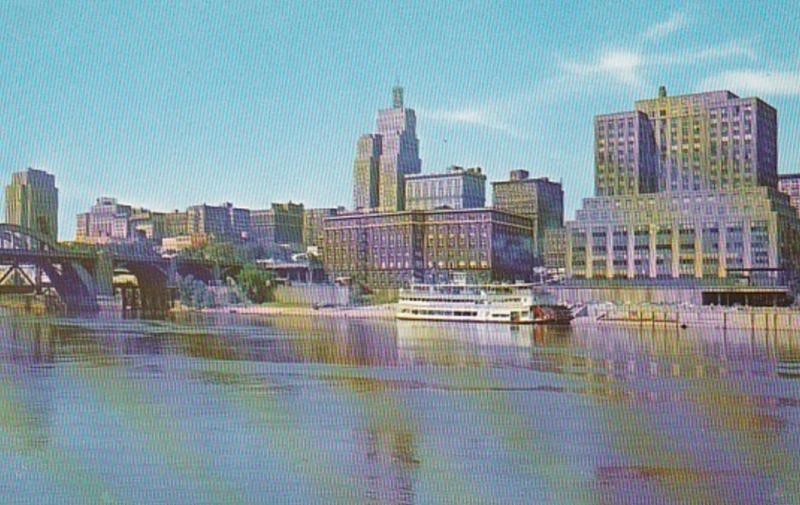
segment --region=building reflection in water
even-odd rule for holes
[[[0,417],[0,428],[15,449],[22,451],[35,451],[45,449],[49,442],[50,423],[53,410],[53,391],[56,386],[50,380],[50,371],[55,359],[57,332],[49,323],[35,320],[17,320],[0,316],[0,409],[3,413]]]
[[[338,473],[343,482],[355,479],[359,500],[377,503],[411,503],[431,497],[421,493],[419,482],[439,478],[466,495],[485,484],[463,473],[475,464],[464,455],[481,459],[507,489],[488,491],[501,497],[541,480],[554,496],[570,496],[566,487],[584,488],[593,501],[617,502],[633,495],[653,504],[679,501],[738,502],[769,501],[771,495],[796,491],[799,394],[800,344],[793,332],[724,332],[657,328],[576,326],[572,328],[381,321],[355,319],[181,315],[175,321],[147,322],[133,320],[1,318],[0,325],[0,408],[8,414],[0,416],[3,446],[13,451],[48,451],[52,428],[63,423],[52,405],[70,401],[69,383],[61,369],[78,366],[119,376],[108,388],[143,387],[144,399],[157,389],[163,412],[171,411],[170,398],[163,395],[163,380],[174,381],[176,390],[220,396],[234,406],[229,418],[213,419],[215,423],[234,423],[243,416],[256,421],[261,444],[271,447],[281,432],[280,451],[306,472],[319,472],[309,480],[324,487],[328,473]],[[162,426],[145,413],[129,411],[114,398],[132,396],[131,391],[106,390],[107,406],[138,417],[141,426]],[[215,458],[198,445],[190,448],[191,458]],[[442,416],[461,426],[457,431],[438,425]],[[216,463],[203,461],[194,466],[213,468]],[[430,468],[446,469],[433,478]],[[318,454],[307,457],[310,443]],[[318,407],[300,401],[323,402]],[[319,438],[334,435],[338,442]]]

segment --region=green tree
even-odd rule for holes
[[[256,303],[264,303],[273,300],[273,277],[271,273],[263,270],[252,264],[246,264],[237,276],[237,283],[240,289],[251,302]]]

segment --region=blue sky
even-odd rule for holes
[[[97,196],[113,195],[128,203],[166,210],[203,202],[230,202],[254,209],[290,199],[311,206],[351,205],[351,169],[357,135],[374,130],[375,111],[390,104],[390,88],[398,78],[406,90],[406,104],[417,110],[423,172],[438,171],[451,164],[484,166],[491,180],[504,178],[513,167],[564,181],[568,217],[592,191],[592,118],[595,114],[632,109],[634,100],[653,96],[661,83],[673,94],[725,88],[743,96],[759,95],[779,110],[779,172],[800,171],[800,49],[797,45],[800,9],[795,2],[770,2],[768,8],[730,0],[704,3],[642,2],[515,2],[411,3],[367,2],[199,3],[68,3],[4,2],[0,8],[0,177],[5,185],[12,172],[31,165],[55,173],[61,192],[60,237],[72,238],[76,213],[86,209]]]

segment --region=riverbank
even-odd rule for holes
[[[587,306],[586,315],[575,319],[573,324],[584,325],[628,325],[669,326],[681,328],[695,327],[706,328],[764,330],[773,331],[792,330],[800,326],[800,310],[796,307],[743,307],[635,304],[629,305],[598,304]]]
[[[391,319],[395,318],[396,304],[384,304],[380,305],[341,307],[330,307],[316,308],[305,306],[275,305],[256,305],[202,309],[197,312],[208,313],[242,314],[249,315],[282,316],[315,317],[339,317],[369,319]]]

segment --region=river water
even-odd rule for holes
[[[117,318],[36,318],[0,313],[0,501],[7,503],[491,503],[800,503],[800,335],[780,333],[582,326],[555,328],[310,318],[184,315],[169,321],[146,321]]]

